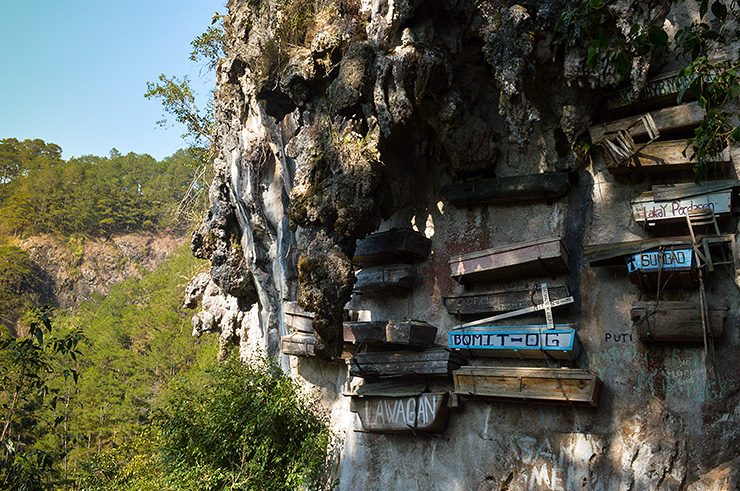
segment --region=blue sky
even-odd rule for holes
[[[225,12],[223,0],[0,0],[0,138],[38,138],[61,145],[65,158],[87,154],[106,155],[114,147],[123,152],[148,153],[159,159],[184,146],[182,127],[159,128],[155,123],[163,117],[159,101],[145,99],[146,82],[156,80],[160,73],[189,77],[202,102],[213,85],[213,75],[200,65],[189,60],[190,41],[207,28],[215,11]]]

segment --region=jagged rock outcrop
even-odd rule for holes
[[[740,376],[730,354],[738,348],[737,323],[729,322],[723,344],[716,352],[723,387],[713,387],[702,349],[681,347],[653,348],[639,342],[614,342],[631,328],[628,312],[635,295],[607,273],[588,269],[582,262],[582,245],[645,236],[625,212],[625,204],[646,185],[616,181],[581,151],[598,96],[622,82],[637,92],[651,67],[673,68],[674,60],[648,48],[630,54],[627,68],[588,59],[588,32],[560,30],[559,22],[572,2],[552,1],[511,3],[458,0],[424,2],[411,0],[265,1],[230,0],[226,20],[226,57],[219,63],[216,102],[218,156],[210,195],[212,207],[192,241],[196,256],[212,259],[211,283],[200,277],[190,296],[203,295],[203,310],[193,319],[194,333],[219,332],[223,348],[236,343],[245,358],[260,350],[277,357],[279,336],[287,334],[282,304],[295,301],[314,314],[315,353],[325,360],[336,359],[342,348],[341,325],[345,308],[368,311],[377,319],[420,318],[440,327],[440,340],[457,321],[443,308],[442,295],[462,289],[450,279],[448,260],[452,255],[559,233],[571,252],[568,280],[577,299],[568,319],[576,324],[586,352],[575,365],[597,371],[605,386],[598,409],[518,405],[471,400],[456,412],[442,438],[379,436],[355,432],[357,421],[341,391],[347,380],[346,366],[317,360],[281,361],[331,409],[333,427],[342,437],[341,465],[335,469],[341,489],[423,489],[684,489],[698,480],[712,486],[726,477],[724,463],[737,458]],[[354,279],[352,262],[357,240],[376,230],[411,226],[432,238],[432,256],[418,268],[423,281],[408,295],[379,300],[352,294]],[[566,198],[554,203],[456,208],[441,198],[443,185],[466,177],[531,175],[546,171],[568,171],[579,179]],[[662,24],[671,7],[671,19],[687,15],[683,3],[619,1],[604,6],[598,17],[616,57],[635,24],[646,32]],[[740,306],[733,277],[710,285],[717,297],[733,307]]]

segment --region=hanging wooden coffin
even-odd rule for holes
[[[394,320],[387,321],[347,322],[343,324],[344,341],[351,344],[386,345],[398,345],[414,347],[428,347],[433,346],[437,331],[437,328],[424,322],[409,320],[398,321]]]
[[[543,303],[541,288],[533,287],[529,289],[491,291],[445,296],[444,303],[449,314],[462,317],[508,312],[522,309]],[[551,298],[563,298],[569,296],[569,291],[566,285],[562,283],[549,284],[549,294]]]
[[[709,209],[717,216],[730,215],[732,208],[732,202],[733,188],[740,182],[734,181],[711,181],[698,185],[692,183],[672,186],[654,186],[652,191],[641,194],[636,200],[632,201],[632,210],[635,221],[644,225],[653,226],[657,224],[668,223],[685,222],[687,213],[692,210],[699,209]]]
[[[645,342],[703,342],[704,338],[700,306],[692,302],[668,301],[659,301],[656,306],[656,302],[636,302],[632,305],[631,317],[641,340]],[[721,337],[728,308],[714,308],[710,307],[707,322],[713,338]]]
[[[371,396],[353,397],[352,402],[352,410],[358,414],[365,431],[376,433],[408,433],[412,432],[439,433],[443,431],[447,424],[449,418],[448,393],[444,392],[430,393],[425,392],[418,395],[403,397],[375,397]]]
[[[690,157],[691,149],[687,150],[688,140],[672,140],[670,141],[656,141],[649,144],[640,150],[634,159],[621,164],[613,162],[607,167],[610,173],[617,174],[635,171],[655,174],[663,172],[677,172],[691,170],[697,163],[683,154],[685,150]],[[709,157],[706,163],[726,165],[730,163],[729,149],[725,149],[721,153]]]
[[[373,294],[392,293],[402,291],[407,291],[412,288],[417,276],[416,266],[410,265],[391,265],[368,268],[364,268],[356,273],[356,282],[354,288],[355,293],[368,294]]]
[[[644,291],[654,291],[658,286],[659,280],[661,287],[692,287],[697,277],[697,270],[693,249],[689,246],[679,245],[656,250],[646,251],[630,255],[626,259],[629,279]]]
[[[569,404],[586,404],[596,407],[601,382],[595,374],[588,370],[560,368],[553,369],[547,368],[493,367],[465,366],[453,372],[455,392],[461,394],[506,399],[541,401]]]
[[[698,125],[703,121],[706,112],[697,102],[693,102],[649,112],[657,129],[661,134],[694,127]],[[648,138],[648,131],[643,125],[635,124],[644,116],[640,114],[592,126],[589,130],[592,142],[600,143],[606,134],[612,133],[630,127],[630,136],[636,140]]]
[[[636,98],[631,88],[618,91],[611,94],[606,98],[606,102],[608,110],[617,110],[629,107],[642,107],[646,104],[663,102],[674,105],[678,94],[683,87],[682,82],[685,83],[681,76],[681,70],[663,74],[656,77],[648,79],[644,88],[640,92]]]
[[[455,279],[464,283],[524,276],[554,276],[566,272],[569,254],[564,244],[558,236],[543,238],[485,250],[454,257],[450,260],[451,276]]]
[[[288,330],[292,332],[296,332],[313,333],[313,313],[307,312],[300,308],[297,304],[297,302],[285,302],[283,305],[284,321]]]
[[[457,353],[441,347],[436,347],[420,351],[375,352],[357,353],[349,360],[350,370],[350,375],[366,378],[381,377],[412,376],[443,376],[447,375],[461,364],[463,357]]]
[[[394,229],[369,235],[357,243],[356,251],[352,263],[365,267],[396,263],[409,263],[427,258],[430,251],[431,241],[420,233],[408,228]]]
[[[281,337],[281,350],[282,354],[306,357],[311,357],[315,356],[314,347],[316,341],[314,334],[301,332],[295,332]]]
[[[480,178],[448,185],[442,191],[442,195],[449,201],[458,206],[468,206],[478,204],[522,202],[526,201],[545,200],[549,201],[559,198],[567,193],[570,188],[570,179],[568,174],[564,172],[549,172],[537,174],[520,176],[489,178]]]
[[[476,355],[485,356],[523,358],[550,358],[564,360],[575,360],[580,353],[581,345],[575,330],[567,324],[557,324],[554,329],[548,329],[547,325],[507,326],[482,326],[474,328],[448,332],[448,342],[450,348],[468,350]]]

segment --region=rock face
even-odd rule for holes
[[[738,321],[732,313],[714,353],[715,372],[702,346],[646,345],[631,335],[630,304],[641,295],[622,272],[589,268],[582,258],[584,245],[645,238],[651,235],[632,220],[628,201],[649,188],[651,181],[615,180],[600,157],[589,160],[581,150],[590,121],[600,108],[597,98],[624,78],[612,66],[586,63],[586,32],[561,33],[557,25],[569,3],[555,0],[519,3],[452,0],[421,2],[412,0],[264,1],[230,0],[226,22],[226,56],[219,65],[216,101],[218,157],[210,193],[212,208],[193,238],[194,253],[212,260],[211,280],[198,279],[189,296],[203,295],[203,311],[193,319],[194,333],[219,331],[223,348],[236,343],[245,358],[260,350],[279,357],[279,338],[287,334],[282,305],[294,301],[313,314],[317,359],[281,358],[285,366],[329,407],[333,426],[343,443],[335,473],[342,489],[425,489],[720,489],[737,476],[726,468],[738,456],[740,383]],[[573,366],[594,370],[604,383],[599,407],[555,406],[467,399],[454,410],[442,436],[365,434],[342,392],[349,384],[346,364],[327,361],[341,352],[344,309],[369,311],[372,319],[420,319],[439,327],[437,343],[446,345],[446,332],[459,322],[446,311],[442,296],[466,291],[451,279],[448,261],[453,255],[559,234],[570,252],[567,280],[576,303],[565,313],[556,310],[557,322],[575,323],[585,351]],[[353,297],[354,271],[351,263],[357,241],[373,231],[412,226],[432,239],[431,256],[417,266],[420,279],[408,294]],[[456,207],[442,199],[442,187],[466,178],[521,176],[565,170],[578,179],[567,195],[557,201]],[[603,21],[616,40],[623,39],[633,25],[663,25],[663,19],[687,19],[690,13],[682,3],[619,1],[610,6]],[[647,52],[630,59],[625,84],[638,92],[648,75],[676,68]],[[734,308],[740,307],[736,276],[714,274],[707,282],[708,297]],[[476,359],[470,363],[517,366],[518,360]],[[528,278],[495,282],[496,289],[520,286]],[[551,360],[527,362],[532,366],[551,366]]]
[[[73,306],[95,294],[105,295],[112,285],[131,277],[139,278],[146,271],[153,270],[166,259],[168,255],[185,242],[184,236],[161,234],[157,235],[132,233],[116,235],[108,238],[96,238],[92,239],[74,238],[65,239],[48,235],[33,236],[20,241],[18,246],[27,251],[32,260],[37,263],[47,276],[50,286],[44,301],[65,308]]]

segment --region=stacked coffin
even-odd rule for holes
[[[305,311],[298,306],[296,302],[285,302],[283,305],[283,317],[285,326],[289,334],[281,337],[281,351],[283,354],[303,357],[315,357],[314,347],[316,342],[315,334],[313,328],[313,314]],[[345,343],[341,358],[346,359],[352,354],[353,350],[352,345]]]
[[[466,322],[448,333],[448,347],[468,354],[480,356],[546,360],[550,364],[573,362],[578,358],[582,348],[575,329],[571,324],[554,324],[552,309],[574,302],[564,281],[557,281],[551,285],[544,283],[538,288],[533,286],[513,288],[506,290],[486,290],[446,296],[444,300],[448,312]],[[465,366],[453,372],[454,387],[457,394],[476,397],[568,403],[583,402],[596,405],[599,386],[598,379],[589,371],[560,368]],[[547,277],[554,278],[568,271],[569,252],[559,236],[539,239],[471,253],[450,258],[451,276],[467,288],[488,284],[492,281],[515,278]],[[501,325],[499,321],[544,310],[547,324]]]
[[[462,364],[464,358],[456,352],[434,344],[437,328],[424,322],[411,320],[388,321],[344,322],[344,341],[356,346],[359,350],[348,361],[350,375],[363,378],[365,382],[352,395],[352,410],[358,413],[364,430],[370,432],[441,432],[445,427],[449,413],[447,391],[429,389],[447,380],[451,372]]]
[[[688,137],[693,136],[693,129],[702,123],[706,112],[696,101],[676,105],[676,101],[683,88],[684,81],[678,71],[661,75],[648,80],[642,91],[635,97],[628,88],[608,96],[606,102],[608,121],[592,126],[590,132],[592,142],[603,147],[609,172],[616,174],[631,173],[650,174],[691,171],[695,163],[687,155]],[[709,163],[718,166],[727,166],[730,162],[730,153],[726,150],[711,158]],[[683,95],[690,96],[690,92]]]
[[[399,292],[405,292],[411,290],[417,278],[417,269],[414,263],[427,258],[429,254],[431,241],[422,234],[411,229],[404,228],[390,230],[369,235],[358,243],[353,259],[353,263],[360,268],[356,273],[357,280],[354,288],[356,293],[378,295]]]

